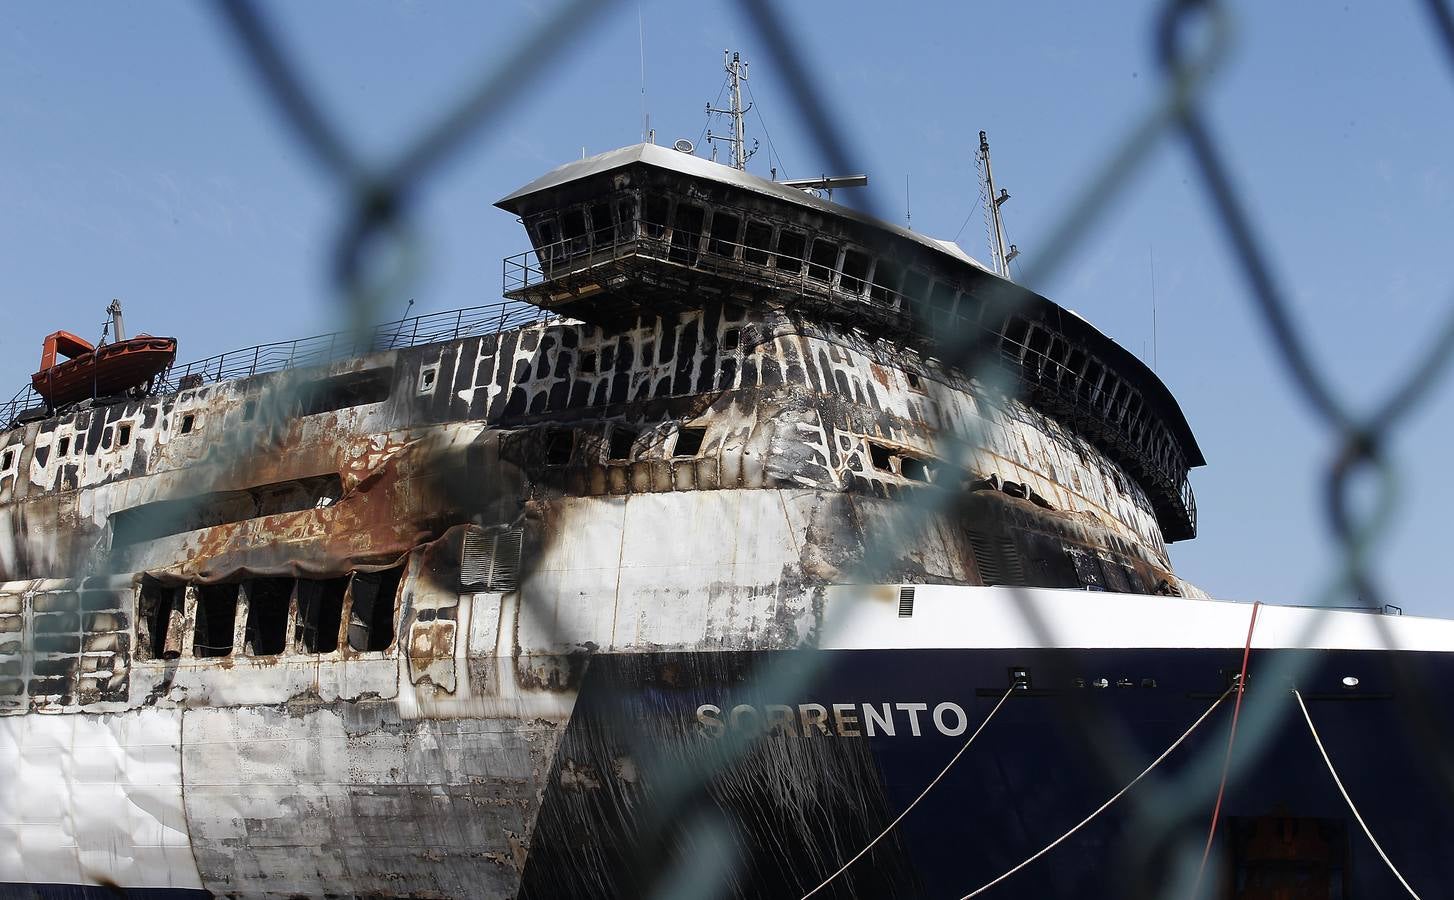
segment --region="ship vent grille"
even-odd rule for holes
[[[1003,536],[993,538],[971,530],[968,537],[976,566],[985,585],[1027,585],[1024,566],[1013,537]]]
[[[987,537],[976,532],[970,531],[968,536],[977,569],[981,577],[981,582],[986,585],[992,585],[1005,583],[994,546]]]
[[[518,527],[501,532],[468,531],[464,538],[461,565],[461,584],[468,586],[474,586],[486,591],[506,592],[515,590],[518,586],[520,563],[524,531]]]
[[[898,612],[899,617],[910,617],[913,615],[915,595],[915,588],[912,586],[904,586],[900,588]]]

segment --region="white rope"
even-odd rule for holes
[[[1226,691],[1159,756],[1129,783],[1089,815],[1062,835],[1025,860],[979,888],[965,895],[961,900],[968,900],[985,892],[1028,866],[1066,840],[1118,800],[1163,761],[1201,725],[1235,688],[1234,686]]]
[[[949,771],[994,717],[1017,687],[1013,683],[980,725],[938,774],[910,804],[880,833],[859,852],[820,884],[803,896],[800,900],[806,900],[825,887],[871,850],[875,845],[895,828],[939,782]]]
[[[1312,721],[1306,706],[1298,690],[1295,687],[1292,691],[1300,707],[1314,740],[1331,776],[1347,805],[1365,834],[1385,864],[1408,893],[1416,900],[1420,900],[1419,896],[1408,883],[1389,858],[1377,841],[1350,797],[1337,773]]]

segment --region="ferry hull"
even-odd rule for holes
[[[1028,673],[1029,689],[1013,693],[964,755],[891,833],[817,896],[960,897],[1029,858],[1120,790],[1226,693],[1241,649],[963,649],[601,654],[583,668],[577,700],[535,786],[508,798],[478,787],[493,778],[531,779],[505,745],[489,751],[466,735],[517,732],[530,723],[496,717],[402,724],[433,736],[438,753],[412,754],[412,772],[367,771],[317,740],[310,776],[285,775],[281,808],[319,812],[315,799],[332,795],[324,816],[286,840],[242,814],[259,778],[246,778],[229,796],[215,773],[230,766],[247,770],[254,746],[225,759],[211,740],[212,772],[195,765],[207,734],[258,714],[249,708],[204,710],[214,728],[181,727],[182,711],[132,710],[111,718],[167,717],[178,722],[177,745],[159,748],[138,724],[121,756],[151,767],[119,787],[139,811],[177,799],[170,850],[139,867],[94,839],[114,822],[77,787],[55,798],[76,846],[36,846],[18,834],[2,897],[97,895],[108,878],[140,896],[361,893],[425,896],[646,896],[684,878],[708,896],[801,897],[862,849],[928,785],[1005,695],[1013,671]],[[1298,684],[1329,753],[1374,834],[1415,888],[1454,882],[1454,816],[1440,761],[1419,750],[1448,731],[1447,705],[1425,695],[1454,676],[1454,660],[1439,652],[1257,650],[1207,879],[1221,897],[1380,897],[1400,890],[1337,793],[1289,690]],[[1194,872],[1209,821],[1235,695],[1230,695],[1150,776],[1080,831],[988,896],[1160,897]],[[91,887],[57,883],[29,862],[62,854],[80,858]],[[490,853],[503,805],[519,810],[518,853]],[[38,715],[2,719],[11,753],[36,741]],[[388,702],[359,700],[349,718],[388,718]],[[406,817],[389,798],[412,792],[426,799]],[[237,834],[217,827],[228,802],[239,812]],[[289,869],[283,880],[257,863],[263,858]],[[35,797],[35,785],[13,793],[18,806]],[[100,790],[107,773],[91,773],[90,790]],[[1410,704],[1439,713],[1410,717]]]

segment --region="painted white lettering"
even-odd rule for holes
[[[952,737],[963,734],[967,728],[967,718],[962,708],[957,704],[950,702],[944,702],[937,705],[933,712],[935,724],[940,733]],[[957,720],[957,725],[953,727],[947,726],[945,722],[946,713],[952,713]]]
[[[918,716],[919,712],[928,710],[928,705],[924,703],[897,703],[895,707],[899,710],[908,712],[910,716],[911,733],[915,736],[921,736],[921,730]]]
[[[868,736],[874,736],[881,729],[883,733],[889,736],[895,736],[895,728],[893,720],[891,704],[887,703],[882,704],[882,713],[878,706],[865,703],[862,707],[865,728]]]
[[[859,718],[855,715],[849,714],[857,710],[857,704],[849,703],[834,703],[833,710],[836,729],[839,736],[862,736],[859,727]]]
[[[798,706],[801,721],[803,736],[813,736],[811,729],[816,728],[821,734],[830,734],[827,724],[827,710],[824,706],[814,703],[805,703]]]
[[[719,738],[725,733],[726,727],[719,717],[721,712],[720,707],[710,704],[703,704],[697,708],[697,721],[700,732],[706,737]]]

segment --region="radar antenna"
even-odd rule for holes
[[[1011,198],[1008,192],[1002,188],[996,196],[990,160],[990,155],[986,132],[981,130],[979,150],[976,157],[982,199],[985,210],[987,235],[991,252],[992,267],[997,274],[1007,279],[1011,279],[1009,265],[1019,254],[1017,245],[1007,243],[1000,207]]]
[[[729,116],[732,131],[730,136],[715,135],[708,130],[707,139],[713,146],[714,156],[716,142],[726,142],[730,149],[731,166],[745,172],[747,161],[757,152],[758,142],[754,139],[751,150],[746,148],[745,127],[745,113],[752,108],[750,103],[745,109],[742,105],[741,83],[747,80],[747,64],[740,59],[740,53],[724,50],[724,64],[730,86],[730,108],[721,110],[707,103],[706,110],[709,117],[714,114]]]

